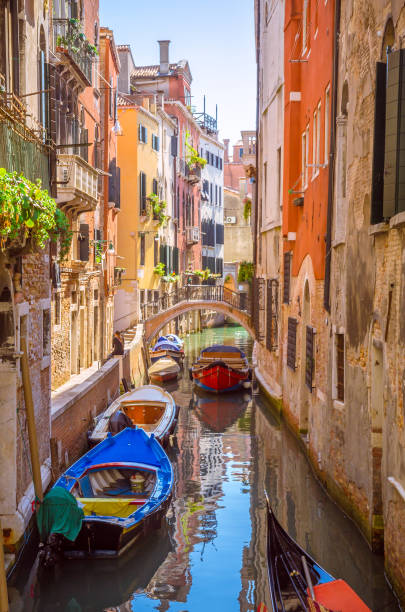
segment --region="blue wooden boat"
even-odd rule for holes
[[[178,346],[179,349],[183,349],[184,343],[184,342],[180,337],[175,334],[168,334],[164,336],[160,336],[157,341],[158,343],[162,341],[168,341]]]
[[[162,357],[170,357],[176,361],[177,363],[181,363],[184,356],[184,351],[176,344],[167,340],[162,340],[157,342],[154,346],[149,352],[152,363],[154,363]]]
[[[73,542],[64,542],[64,554],[68,557],[108,558],[120,555],[142,534],[152,528],[159,528],[169,504],[173,486],[173,472],[171,464],[165,452],[153,435],[149,436],[140,428],[132,429],[128,428],[114,436],[110,435],[77,461],[59,478],[54,487],[60,487],[71,493],[83,509],[84,517],[79,534]]]

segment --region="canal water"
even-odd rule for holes
[[[164,524],[159,531],[146,537],[121,558],[115,561],[67,562],[50,573],[40,574],[35,561],[34,546],[24,556],[10,583],[12,599],[11,611],[72,612],[133,611],[212,612],[255,611],[260,601],[269,604],[265,551],[266,533],[265,488],[268,493],[277,517],[292,536],[331,573],[348,581],[374,612],[399,610],[395,600],[385,581],[381,557],[372,555],[356,527],[331,501],[317,482],[295,439],[281,420],[274,416],[263,396],[244,393],[218,396],[194,394],[187,370],[203,346],[218,343],[234,343],[251,355],[252,341],[242,328],[229,326],[191,335],[185,342],[186,358],[183,377],[170,388],[181,407],[177,432],[177,445],[170,450],[176,477],[175,494]]]

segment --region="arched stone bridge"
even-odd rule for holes
[[[250,299],[248,294],[235,292],[222,286],[188,285],[177,289],[171,293],[160,296],[158,300],[142,304],[142,316],[144,323],[145,338],[147,343],[151,342],[152,338],[168,323],[180,315],[192,310],[216,310],[233,319],[242,326],[254,337],[254,331],[251,316]]]

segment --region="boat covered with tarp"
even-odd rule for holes
[[[203,349],[198,359],[193,365],[190,371],[190,376],[196,385],[205,390],[218,393],[228,391],[235,391],[249,386],[250,371],[248,362],[245,354],[242,350],[235,346],[229,345],[213,345]]]
[[[267,508],[267,552],[268,572],[270,596],[273,610],[284,612],[290,611],[345,612],[372,612],[368,607],[345,581],[335,578],[325,570],[303,549],[290,537],[277,520],[268,501]]]
[[[118,398],[98,417],[95,427],[89,435],[90,446],[96,444],[106,438],[108,432],[115,434],[129,426],[137,426],[143,429],[148,435],[153,434],[158,441],[165,447],[177,424],[178,409],[171,394],[160,387],[155,385],[145,385],[134,390],[129,391]]]
[[[158,343],[162,341],[168,341],[176,345],[181,349],[182,349],[184,345],[184,341],[178,336],[175,334],[167,334],[159,337],[157,341]]]
[[[151,529],[159,527],[168,507],[173,487],[173,470],[166,453],[153,435],[149,436],[140,428],[127,428],[115,436],[111,435],[76,461],[57,481],[44,500],[38,513],[38,523],[42,541],[46,541],[52,536],[59,533],[63,546],[64,555],[71,558],[108,558],[120,555],[144,533]],[[71,519],[80,516],[80,525]],[[79,510],[73,511],[73,502]],[[63,520],[64,513],[70,518]]]
[[[159,339],[155,344],[149,351],[150,358],[152,363],[154,363],[159,359],[163,357],[170,357],[180,364],[184,357],[184,352],[182,348],[178,346],[178,344],[170,341],[165,338],[163,339]]]

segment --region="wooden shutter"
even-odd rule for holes
[[[158,195],[158,181],[155,179],[153,179],[152,184],[152,192],[156,195]]]
[[[143,234],[141,234],[140,239],[140,265],[145,265],[145,235]]]
[[[277,349],[278,343],[278,301],[279,283],[277,279],[271,279],[267,281],[266,320],[266,348],[270,351]]]
[[[297,319],[289,317],[288,320],[287,348],[287,366],[295,371],[296,367],[296,345],[297,323]]]
[[[291,252],[285,252],[284,255],[284,273],[283,282],[284,280],[283,287],[283,304],[289,304],[290,300],[290,290],[291,268],[291,262],[292,256]]]
[[[115,202],[115,206],[116,208],[120,208],[120,174],[121,170],[120,167],[116,167],[116,172],[115,179],[116,177],[115,184],[115,198],[116,196]]]
[[[306,351],[305,374],[305,381],[306,385],[312,394],[313,386],[313,380],[315,360],[314,357],[314,345],[315,333],[314,329],[310,326],[306,326]]]
[[[140,213],[141,215],[145,214],[146,208],[146,176],[142,171],[140,174]]]
[[[159,260],[159,242],[156,240],[154,240],[154,266],[156,266],[158,264]]]
[[[89,261],[89,225],[80,223],[79,244],[79,256],[81,261]]]
[[[371,216],[371,224],[375,224],[383,221],[383,205],[384,183],[384,167],[385,145],[386,98],[386,72],[387,68],[385,63],[377,62],[376,67],[376,86],[375,101],[374,124],[374,135],[373,158],[372,181]]]
[[[145,127],[143,127],[143,141],[146,145],[147,141],[147,128]]]
[[[178,156],[177,155],[177,136],[173,135],[171,138],[171,155],[174,157]]]
[[[177,275],[179,272],[179,251],[178,247],[174,247],[173,250],[173,270]]]
[[[404,171],[405,159],[405,101],[403,97],[405,93],[405,48],[388,54],[386,102],[385,144],[384,184],[383,207],[383,217],[387,219],[405,209],[405,182],[400,182],[400,178]]]

